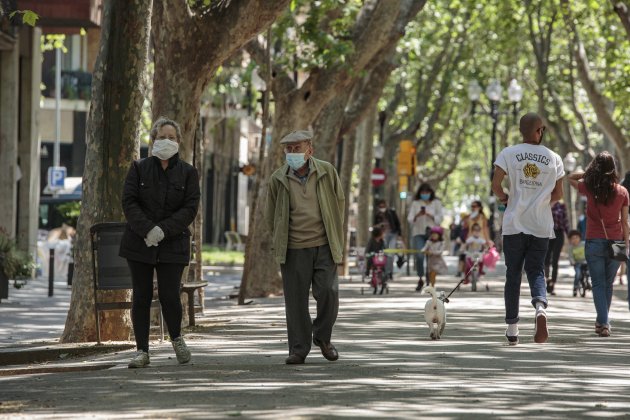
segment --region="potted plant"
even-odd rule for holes
[[[26,252],[18,250],[14,241],[2,227],[0,227],[0,300],[8,298],[9,279],[14,279],[15,283],[15,287],[19,288],[24,283],[19,280],[32,277],[34,267],[34,263],[30,254]]]

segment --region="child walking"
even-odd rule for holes
[[[573,297],[577,296],[579,283],[582,276],[583,266],[586,265],[585,250],[585,243],[582,239],[580,231],[576,230],[572,230],[568,233],[569,241],[569,247],[568,252],[570,263],[573,265],[575,272],[573,290]]]
[[[471,227],[470,235],[468,237],[465,243],[464,248],[466,255],[465,274],[467,274],[463,283],[466,284],[470,283],[470,272],[475,262],[483,253],[486,249],[486,240],[482,235],[481,225],[474,223]],[[483,274],[483,261],[478,263],[479,275]]]
[[[428,240],[422,250],[422,252],[427,256],[428,262],[428,279],[431,286],[435,287],[436,278],[437,274],[443,274],[447,272],[447,267],[444,259],[442,255],[444,250],[443,229],[437,225],[430,228],[430,235]]]

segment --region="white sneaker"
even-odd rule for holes
[[[510,345],[516,345],[520,342],[518,338],[519,332],[517,324],[508,324],[505,335],[508,341],[509,346]]]
[[[172,341],[172,345],[174,350],[176,354],[177,359],[180,364],[184,364],[189,362],[191,358],[191,353],[187,347],[184,340],[180,335],[180,337]]]
[[[548,339],[549,335],[547,325],[547,317],[545,311],[537,311],[536,315],[535,324],[535,328],[534,341],[539,344],[545,343]]]
[[[143,368],[150,364],[149,354],[147,352],[141,351],[137,351],[135,355],[131,360],[128,365],[128,368]]]

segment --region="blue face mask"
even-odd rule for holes
[[[305,165],[306,162],[304,153],[286,153],[286,161],[287,163],[292,169],[296,171],[298,170]]]
[[[430,193],[425,193],[427,194],[421,193],[420,196],[421,200],[428,201],[430,199],[431,195]]]

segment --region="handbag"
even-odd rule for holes
[[[627,249],[625,241],[613,240],[609,240],[606,229],[597,204],[596,205],[599,216],[606,238],[608,241],[608,247],[609,257],[615,260],[623,262],[627,261],[628,258],[627,253]]]

